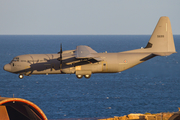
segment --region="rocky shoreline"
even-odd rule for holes
[[[100,120],[180,120],[180,107],[178,112],[169,113],[171,112],[163,113],[154,113],[156,114],[147,113],[143,114],[139,113],[131,113],[131,114],[118,117],[119,116],[114,116],[113,118],[99,119]]]

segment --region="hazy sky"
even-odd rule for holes
[[[180,0],[0,0],[0,35],[13,34],[17,34],[38,35],[36,34],[45,35],[111,35],[150,34],[152,33],[157,23],[160,16],[167,16],[170,18],[173,32],[173,34],[180,34]]]

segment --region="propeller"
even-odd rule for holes
[[[62,72],[62,42],[60,45],[60,53],[59,51],[60,55],[60,60],[59,58],[60,62],[60,72]]]

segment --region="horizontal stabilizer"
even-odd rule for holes
[[[159,56],[168,56],[174,53],[178,53],[176,52],[155,52],[152,54]]]
[[[139,61],[146,61],[156,56],[155,54],[151,54],[142,59]]]

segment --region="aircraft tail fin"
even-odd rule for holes
[[[165,16],[164,16],[160,18],[157,24],[149,41],[146,47],[144,48],[146,49],[150,49],[147,51],[150,51],[157,55],[164,56],[171,55],[169,54],[176,53],[174,42],[171,26],[171,24],[169,18]]]

